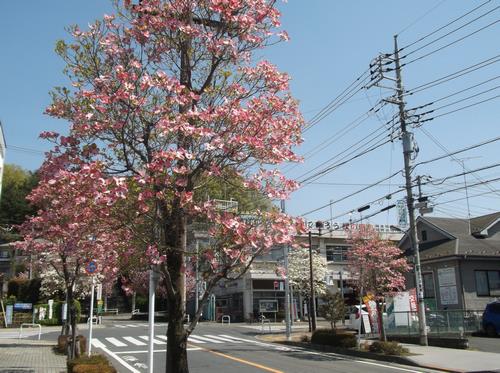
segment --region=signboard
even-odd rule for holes
[[[439,290],[441,303],[443,305],[453,305],[458,304],[458,298],[457,287],[455,286],[440,286]]]
[[[13,309],[14,309],[13,305],[6,305],[6,323],[7,325],[11,325],[13,320]]]
[[[455,267],[451,267],[449,268],[442,268],[438,269],[438,276],[439,286],[452,286],[456,285]]]
[[[14,306],[14,311],[22,311],[31,310],[33,306],[32,303],[15,303]]]
[[[438,269],[438,279],[439,287],[440,301],[442,305],[453,305],[458,304],[458,294],[457,290],[456,283],[455,267],[450,267],[448,268],[442,268]]]
[[[51,319],[52,319],[53,315],[53,305],[54,301],[53,299],[49,299],[48,302],[49,309],[48,314],[48,318]]]
[[[85,272],[86,270],[87,274],[94,274],[97,270],[97,264],[95,260],[91,260],[86,264],[85,268]]]
[[[97,303],[97,313],[100,314],[103,312],[103,306],[104,302],[102,300],[98,300]]]
[[[61,308],[62,315],[61,316],[61,320],[63,320],[63,321],[67,319],[67,303],[63,303],[62,307]]]
[[[276,300],[259,300],[259,311],[260,313],[269,312],[274,312],[274,313],[278,312],[278,301]]]

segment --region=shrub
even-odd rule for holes
[[[409,352],[409,350],[396,342],[392,341],[391,342],[375,341],[369,347],[369,352],[382,353],[388,355],[400,356],[405,354]]]
[[[116,369],[112,367],[107,359],[102,355],[91,355],[90,357],[86,356],[82,356],[78,358],[67,361],[68,373],[116,373]]]
[[[311,342],[311,339],[309,335],[303,335],[300,337],[300,341],[303,342],[307,343]]]
[[[349,348],[354,348],[357,344],[356,336],[351,333],[346,333],[344,332],[340,333],[335,330],[323,329],[319,329],[314,332],[310,341],[315,344],[327,345],[336,347]]]

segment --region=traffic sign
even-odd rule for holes
[[[94,274],[97,270],[97,264],[95,260],[90,260],[86,265],[85,270],[87,273],[88,274]]]

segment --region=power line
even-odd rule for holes
[[[424,18],[433,11],[445,2],[447,0],[441,0],[439,3],[427,11],[421,16],[420,16],[415,20],[413,21],[407,26],[400,31],[396,33],[396,35],[400,35],[401,34],[410,28]],[[492,0],[487,0],[490,1]]]
[[[500,22],[500,18],[496,20],[483,27],[455,40],[436,49],[432,51],[418,57],[408,62],[402,64],[401,67],[406,66],[410,64],[418,61],[433,54],[438,52],[459,42],[480,32]]]
[[[423,161],[417,163],[413,166],[414,168],[420,165],[423,165],[429,163],[449,157],[453,157],[454,155],[462,153],[482,146],[487,145],[500,140],[500,136],[494,138],[492,138],[470,146],[450,152],[445,148],[445,150],[446,154],[433,158],[429,160]],[[421,130],[423,131],[422,127]]]
[[[442,84],[449,81],[470,73],[488,66],[492,64],[500,61],[500,54],[495,56],[487,59],[475,64],[439,78],[416,87],[405,92],[406,95],[411,95],[420,91],[431,88],[437,85]]]
[[[308,122],[303,132],[307,131],[345,103],[352,97],[364,88],[363,84],[369,77],[369,75],[363,78],[369,71],[369,69],[367,69],[346,88],[338,95],[332,100],[318,113],[311,118]]]
[[[427,34],[413,42],[401,48],[400,51],[401,51],[413,45],[422,41],[445,28],[449,26],[463,18],[472,13],[478,9],[492,1],[488,0],[464,14],[433,31]],[[436,5],[433,9],[432,7],[431,11],[438,7],[438,6],[442,4],[443,1]],[[426,15],[430,12],[428,12],[424,15]],[[396,34],[401,34],[401,32],[400,32]]]
[[[497,7],[490,10],[484,13],[470,21],[464,24],[433,40],[427,43],[422,46],[407,53],[405,56],[404,56],[400,58],[405,58],[430,45],[450,35],[455,32],[456,32],[465,27],[495,11],[500,8],[500,6],[497,6]],[[401,48],[400,51],[402,50]]]

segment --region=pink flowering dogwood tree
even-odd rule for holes
[[[132,5],[130,1],[118,2],[116,15],[108,15],[93,24],[85,31],[72,27],[72,42],[58,42],[56,50],[67,63],[66,71],[73,87],[55,89],[53,103],[47,110],[49,115],[71,122],[70,135],[64,139],[52,132],[44,135],[55,143],[61,162],[102,162],[106,174],[125,176],[129,187],[126,196],[136,208],[128,226],[141,242],[138,248],[162,274],[168,305],[167,372],[188,373],[186,343],[200,316],[201,306],[189,326],[184,328],[186,281],[186,265],[195,254],[187,250],[187,226],[194,221],[207,223],[210,244],[199,252],[199,263],[204,268],[203,279],[208,287],[200,305],[206,301],[212,287],[221,279],[236,279],[247,270],[256,256],[278,244],[291,244],[296,233],[303,228],[303,223],[274,209],[254,210],[250,218],[202,197],[205,185],[213,179],[231,183],[225,175],[237,175],[245,189],[253,190],[270,199],[285,199],[298,185],[277,172],[277,164],[298,160],[292,149],[301,142],[302,119],[297,104],[289,92],[289,77],[267,61],[257,59],[252,53],[287,38],[286,32],[278,32],[280,15],[273,0],[143,0]]]
[[[102,167],[96,163],[89,163],[76,170],[67,170],[54,167],[50,157],[40,170],[40,183],[28,196],[29,201],[39,207],[37,214],[25,222],[20,228],[25,240],[18,244],[19,248],[34,254],[38,257],[40,267],[54,270],[58,278],[62,280],[68,303],[68,315],[63,333],[68,334],[70,325],[73,342],[76,334],[76,311],[74,301],[78,291],[76,287],[84,282],[86,263],[94,259],[98,265],[97,274],[104,283],[112,281],[117,272],[117,258],[130,240],[129,230],[125,228],[118,222],[113,226],[110,212],[114,204],[125,197],[126,186],[120,178],[103,178]],[[77,344],[73,343],[69,357],[75,356]]]
[[[353,285],[361,292],[373,295],[376,301],[380,324],[380,338],[385,341],[385,334],[383,324],[383,301],[385,296],[390,295],[405,288],[405,281],[404,274],[411,269],[401,250],[391,242],[381,239],[379,233],[370,225],[360,225],[348,230],[350,247],[347,254],[349,272],[353,281]]]

